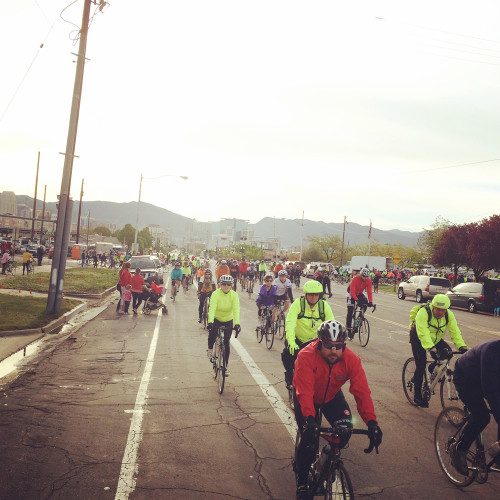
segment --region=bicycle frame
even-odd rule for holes
[[[427,390],[434,395],[437,384],[441,383],[442,378],[445,377],[445,382],[448,394],[448,401],[454,401],[458,400],[458,397],[453,397],[451,387],[452,378],[453,372],[449,365],[450,360],[449,359],[445,360],[435,361],[440,368],[437,373],[434,379],[429,384],[429,374],[427,368],[424,372],[424,378],[423,391]],[[451,353],[454,355],[462,353],[458,352],[459,351]],[[428,361],[425,368],[432,362]]]

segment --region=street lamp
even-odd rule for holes
[[[139,217],[141,197],[142,183],[143,178],[150,180],[154,180],[159,179],[165,177],[176,177],[180,178],[184,180],[188,180],[188,176],[181,176],[174,174],[166,174],[153,178],[143,177],[142,172],[140,178],[140,183],[138,201],[137,208],[136,225],[135,230],[134,243],[132,251],[133,253],[137,252],[138,248],[137,241],[138,233]]]

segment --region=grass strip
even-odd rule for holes
[[[43,297],[27,296],[20,296],[4,294],[0,294],[0,331],[30,329],[43,327],[72,309],[81,304],[81,301],[72,299],[63,299],[60,312],[57,314],[46,314],[45,311],[47,303],[47,298]]]

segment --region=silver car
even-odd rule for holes
[[[451,282],[446,278],[426,276],[413,276],[407,280],[400,283],[398,289],[398,298],[403,300],[407,297],[415,297],[416,301],[420,303],[432,298],[437,294],[446,294],[451,287]]]
[[[158,285],[164,283],[163,272],[163,268],[161,265],[160,261],[157,257],[149,255],[141,255],[139,256],[132,256],[130,260],[131,266],[131,272],[134,273],[137,268],[141,268],[141,274],[144,278],[145,281],[150,283],[153,281]]]

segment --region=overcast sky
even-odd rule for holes
[[[351,221],[383,229],[422,230],[441,216],[455,223],[476,221],[500,211],[500,4],[498,0],[382,1],[224,1],[116,0],[94,16],[88,35],[87,54],[71,192],[74,199],[79,200],[81,183],[85,179],[84,200],[138,201],[140,173],[144,175],[141,200],[204,222],[230,216],[257,222],[263,217],[302,218],[332,222]],[[73,42],[81,22],[84,0],[0,0],[0,189],[33,196],[38,150],[41,154],[38,199],[47,185],[47,201],[54,201],[59,193],[72,97],[78,44]],[[165,174],[190,176],[187,181],[174,177],[151,179]]]

